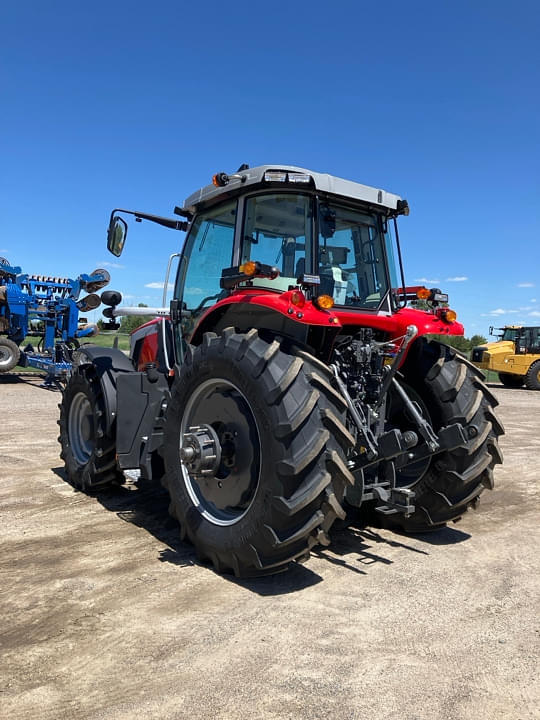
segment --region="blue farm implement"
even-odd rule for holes
[[[70,376],[73,352],[79,347],[79,340],[98,334],[96,326],[79,317],[79,312],[87,312],[98,307],[102,301],[96,292],[107,285],[110,279],[107,270],[98,269],[90,274],[81,274],[75,279],[23,274],[20,267],[11,265],[4,259],[0,257],[0,373],[10,372],[16,365],[35,368],[46,372],[45,386],[56,387]],[[31,339],[24,348],[20,347],[26,337]],[[81,298],[83,292],[90,293]]]

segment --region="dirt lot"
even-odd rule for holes
[[[191,547],[180,543],[174,523],[167,517],[167,501],[162,491],[130,485],[92,498],[75,491],[63,480],[56,439],[58,395],[41,389],[29,378],[11,382],[0,378],[0,405],[1,607],[0,716],[7,718],[95,719],[146,718],[369,718],[373,720],[498,719],[521,720],[540,717],[539,648],[540,468],[540,393],[492,386],[501,403],[500,414],[508,432],[501,442],[506,462],[496,473],[496,491],[484,493],[480,507],[457,524],[436,534],[406,538],[383,530],[339,530],[329,551],[325,549],[287,574],[245,583],[222,577],[196,563]]]

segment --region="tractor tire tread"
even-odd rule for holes
[[[476,505],[484,489],[493,487],[493,467],[502,461],[502,454],[498,445],[498,437],[505,432],[493,409],[499,402],[484,383],[476,369],[468,360],[448,346],[433,340],[422,340],[417,353],[411,360],[405,374],[409,372],[417,390],[423,390],[428,407],[437,411],[440,426],[459,422],[465,426],[465,430],[475,429],[467,443],[453,451],[441,453],[433,458],[431,466],[423,477],[413,486],[415,511],[410,517],[389,516],[382,521],[383,525],[399,528],[408,532],[421,532],[444,526],[448,522],[459,519],[471,505]],[[457,393],[447,391],[456,386],[457,379],[459,386]]]
[[[12,357],[2,365],[0,369],[0,374],[7,373],[14,369],[17,365],[19,361],[20,357],[20,350],[17,343],[6,337],[0,337],[0,345],[7,349],[11,356]]]
[[[103,423],[105,402],[99,379],[92,365],[85,365],[84,368],[74,373],[68,382],[63,394],[63,398],[60,404],[60,416],[59,421],[60,433],[58,440],[61,446],[60,456],[64,461],[67,480],[77,489],[89,493],[107,486],[125,483],[125,477],[117,466],[116,457],[116,445],[114,439],[114,426],[108,434]],[[94,417],[95,435],[95,448],[87,462],[81,466],[75,458],[71,450],[68,428],[69,407],[73,396],[79,392],[83,392],[91,399]]]
[[[180,523],[183,534],[196,547],[198,558],[212,565],[217,572],[230,572],[239,577],[258,576],[285,570],[293,560],[306,559],[315,544],[328,541],[328,531],[336,518],[345,516],[342,504],[346,484],[352,477],[345,464],[345,449],[352,438],[345,427],[345,402],[331,385],[331,371],[308,353],[284,348],[275,340],[263,340],[254,329],[243,335],[227,327],[219,336],[206,334],[201,345],[189,350],[190,359],[177,373],[169,405],[164,447],[166,471],[162,481],[171,496],[170,512]],[[187,502],[179,465],[175,455],[181,423],[182,409],[194,383],[214,372],[228,372],[229,366],[237,378],[241,374],[244,390],[254,401],[253,409],[271,437],[263,444],[263,452],[270,452],[267,471],[262,472],[269,486],[260,488],[260,492],[268,493],[269,502],[256,511],[260,520],[253,516],[253,532],[232,531],[222,543],[215,540],[212,529],[205,528],[198,510]]]

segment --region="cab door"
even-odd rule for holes
[[[202,212],[195,217],[186,241],[183,255],[180,263],[174,292],[174,296],[181,310],[181,318],[175,327],[176,356],[180,362],[185,352],[185,345],[189,340],[200,319],[207,309],[226,296],[227,292],[219,287],[223,269],[232,265],[237,209],[237,201],[232,201]]]

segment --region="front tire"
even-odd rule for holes
[[[114,434],[107,431],[105,420],[105,404],[100,382],[92,366],[88,365],[73,373],[63,392],[62,401],[59,405],[60,415],[58,422],[60,429],[61,458],[64,460],[67,479],[76,488],[86,492],[116,483],[124,483],[123,473],[118,469],[115,454],[116,450]]]
[[[345,452],[354,440],[345,427],[346,403],[330,384],[327,368],[307,353],[287,354],[277,341],[265,342],[254,329],[242,335],[227,327],[220,336],[207,332],[200,347],[189,347],[174,384],[168,410],[164,442],[165,476],[163,482],[171,497],[171,514],[178,519],[183,534],[194,544],[199,559],[212,563],[217,572],[233,572],[238,577],[261,575],[285,570],[293,560],[306,558],[315,543],[329,544],[328,530],[337,517],[346,517],[341,505],[346,483],[355,482],[345,463]],[[220,439],[223,459],[211,477],[202,479],[179,460],[184,435],[190,428],[209,424]]]
[[[540,390],[540,360],[535,362],[530,366],[528,371],[525,377],[525,384],[528,390]]]
[[[16,343],[5,337],[0,337],[0,373],[5,373],[10,371],[17,366],[20,355],[20,350]]]
[[[415,512],[408,518],[398,515],[388,516],[388,523],[409,532],[423,532],[442,527],[449,521],[456,521],[472,506],[476,506],[483,489],[493,489],[493,467],[503,461],[497,438],[505,432],[493,410],[499,403],[483,382],[483,375],[475,366],[448,346],[437,342],[419,339],[412,348],[403,369],[405,379],[421,397],[428,411],[435,430],[454,423],[461,423],[470,439],[466,444],[454,450],[442,452],[432,458],[428,468],[407,486],[415,492]]]
[[[511,388],[519,388],[523,386],[525,378],[523,376],[506,373],[499,372],[498,374],[500,382],[506,387]]]

